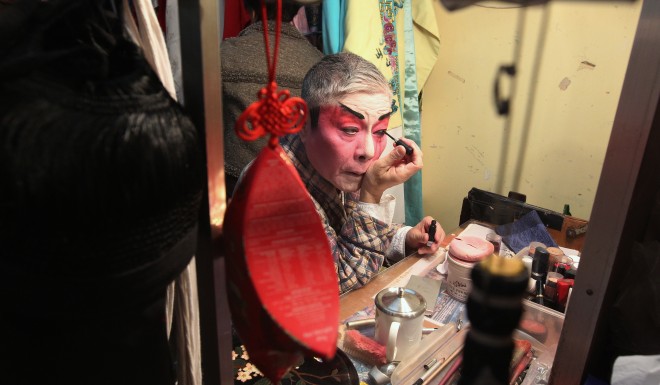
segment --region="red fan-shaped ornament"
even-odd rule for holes
[[[278,91],[274,80],[281,21],[281,0],[278,0],[278,17],[273,61],[269,59],[267,17],[262,0],[262,17],[269,72],[269,83],[257,94],[258,100],[247,108],[236,122],[235,132],[244,140],[253,140],[267,134],[271,135],[268,146],[263,149],[243,176],[225,215],[224,228],[227,256],[227,284],[229,301],[234,326],[246,347],[252,363],[274,383],[278,382],[290,369],[301,362],[304,356],[314,356],[330,359],[335,355],[339,308],[337,278],[327,237],[313,202],[293,165],[279,145],[278,136],[294,133],[303,128],[308,109],[302,99],[290,96],[288,91]]]

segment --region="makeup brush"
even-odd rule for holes
[[[396,139],[386,131],[385,130],[385,134],[389,137],[394,141],[396,145],[399,145],[404,147],[406,152],[406,155],[410,156],[412,154],[413,150],[413,148],[412,147],[408,145],[400,139],[398,140]]]

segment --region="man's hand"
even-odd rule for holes
[[[429,239],[428,230],[433,219],[432,217],[426,216],[418,224],[408,231],[406,235],[406,249],[412,251],[417,249],[417,253],[421,255],[432,254],[436,252],[440,246],[440,244],[445,236],[445,232],[441,225],[436,222],[436,230],[434,239],[430,240],[434,243],[430,246],[426,246]]]
[[[374,162],[367,171],[362,181],[360,192],[360,201],[370,203],[379,203],[383,192],[387,189],[405,182],[423,167],[422,158],[423,154],[415,142],[408,139],[400,139],[413,148],[412,154],[408,157],[403,146],[396,146],[390,153]]]

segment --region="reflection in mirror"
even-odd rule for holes
[[[502,2],[487,1],[450,13],[438,1],[436,12],[442,46],[439,59],[424,89],[422,150],[425,156],[423,191],[425,211],[447,225],[457,224],[463,198],[472,186],[505,195],[511,190],[526,194],[528,203],[561,212],[565,204],[569,204],[573,216],[588,219],[590,214],[615,113],[641,7],[641,1],[567,2],[558,1],[539,6],[522,7]],[[510,114],[499,116],[492,97],[495,78],[499,78],[499,95],[511,99]],[[500,66],[515,66],[515,75],[497,76]]]

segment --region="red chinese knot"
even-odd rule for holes
[[[241,114],[236,123],[235,130],[238,136],[242,139],[248,141],[255,140],[269,133],[272,135],[270,143],[272,146],[276,144],[277,137],[295,133],[299,131],[304,125],[307,114],[307,106],[303,99],[296,97],[290,97],[290,92],[286,90],[277,91],[277,84],[271,81],[268,85],[260,90],[257,96],[259,100],[253,103]]]
[[[253,141],[269,133],[272,134],[268,144],[273,147],[278,145],[277,137],[295,133],[303,128],[307,114],[307,106],[303,99],[296,97],[291,97],[288,90],[277,91],[277,85],[275,81],[275,77],[280,39],[281,21],[282,13],[281,0],[277,0],[277,13],[274,50],[272,59],[269,51],[268,14],[263,0],[262,1],[262,23],[267,65],[269,76],[269,81],[266,87],[262,88],[257,95],[258,100],[250,105],[239,117],[235,126],[235,131],[240,138],[247,141]]]

